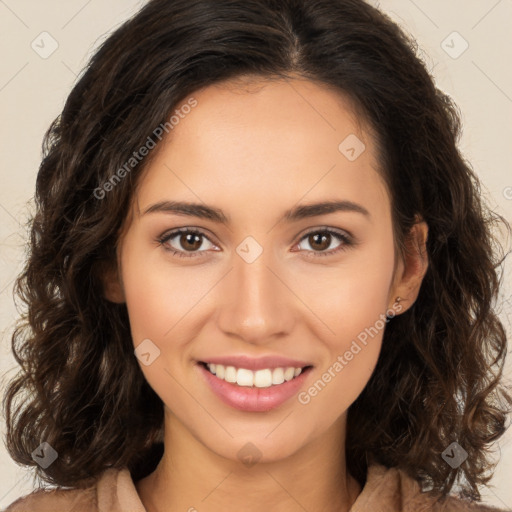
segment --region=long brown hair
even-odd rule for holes
[[[493,229],[507,223],[483,203],[478,178],[456,148],[460,129],[457,108],[437,87],[416,53],[415,44],[387,17],[361,0],[152,0],[108,38],[92,58],[44,138],[44,155],[36,181],[36,210],[30,222],[29,253],[25,268],[16,281],[15,292],[26,306],[12,337],[12,348],[21,370],[8,386],[3,402],[7,424],[6,445],[14,461],[35,467],[41,479],[63,486],[84,486],[108,467],[128,467],[136,480],[152,471],[162,453],[163,404],[142,375],[133,351],[126,306],[105,300],[100,275],[113,263],[121,227],[142,170],[151,162],[150,156],[135,164],[108,190],[104,187],[186,98],[199,88],[244,75],[286,78],[295,73],[349,95],[373,130],[379,147],[381,170],[391,194],[395,241],[401,249],[417,214],[429,224],[428,250],[429,268],[414,306],[387,324],[378,365],[364,390],[348,411],[347,453],[348,470],[363,484],[369,460],[403,469],[427,489],[447,494],[458,480],[463,494],[479,500],[478,485],[487,482],[491,474],[488,446],[503,434],[511,399],[500,383],[507,342],[504,328],[494,310],[499,284],[498,268],[505,256]],[[58,459],[46,469],[37,466],[30,454],[44,440],[58,452]],[[440,455],[455,440],[469,455],[459,467],[452,468]]]

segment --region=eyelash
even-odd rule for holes
[[[313,253],[313,256],[309,256],[307,257],[326,256],[332,256],[353,246],[357,245],[351,236],[330,228],[318,228],[305,233],[299,241],[299,243],[312,234],[323,234],[327,233],[336,237],[339,241],[344,242],[337,248],[330,251],[305,251],[309,253]],[[196,229],[186,228],[179,228],[168,233],[161,235],[157,240],[160,245],[167,251],[178,257],[190,258],[197,257],[199,254],[208,251],[198,251],[187,254],[183,251],[172,249],[165,245],[168,241],[183,233],[200,235],[205,238],[213,244],[206,234]]]

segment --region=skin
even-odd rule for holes
[[[294,397],[278,408],[262,413],[237,411],[220,401],[202,379],[195,362],[215,355],[244,354],[255,357],[278,354],[309,361],[314,367],[301,391],[307,390],[347,351],[360,332],[377,323],[400,295],[400,314],[407,310],[416,298],[428,264],[425,246],[428,228],[423,221],[415,224],[407,258],[396,257],[392,230],[390,197],[380,176],[374,140],[345,97],[323,85],[295,77],[287,81],[225,82],[194,93],[198,105],[177,124],[142,176],[118,248],[118,270],[104,279],[108,300],[127,303],[134,346],[149,338],[160,349],[160,357],[140,369],[165,406],[165,453],[156,470],[135,485],[148,512],[193,510],[215,512],[230,510],[291,512],[300,511],[348,511],[362,489],[346,470],[344,445],[347,410],[364,388],[375,367],[381,347],[383,329],[315,396],[305,405]],[[142,214],[150,205],[165,200],[200,202],[221,209],[230,219],[229,227],[207,219],[162,212]],[[370,216],[352,211],[340,211],[291,222],[277,221],[291,207],[329,200],[348,200],[365,207]],[[164,246],[187,253],[187,240],[177,235],[162,246],[157,239],[171,229],[196,227],[205,233],[190,259],[172,255]],[[346,242],[332,236],[322,245],[306,235],[312,228],[328,228],[349,233],[357,243],[326,257]],[[355,161],[349,161],[337,146],[350,134],[355,134],[367,147]],[[248,235],[254,238],[264,251],[254,262],[248,264],[235,250]],[[257,447],[261,459],[249,468],[236,455],[249,441]]]

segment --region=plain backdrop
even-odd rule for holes
[[[77,77],[94,50],[109,34],[144,4],[143,0],[67,0],[0,0],[0,113],[1,168],[0,208],[0,372],[5,380],[14,374],[16,365],[10,350],[10,339],[17,314],[12,295],[13,281],[22,268],[24,257],[25,223],[32,204],[36,176],[41,156],[41,143],[45,130],[59,113]],[[371,2],[387,13],[418,41],[422,56],[440,88],[454,98],[462,112],[464,132],[459,146],[482,180],[482,192],[489,205],[512,222],[512,178],[510,153],[512,129],[512,35],[512,0],[382,0]],[[512,510],[512,427],[494,450],[500,461],[490,487],[483,492],[485,502]],[[0,449],[0,509],[33,489],[29,471],[15,465],[1,444]],[[511,265],[509,256],[503,277],[504,285],[500,302],[500,315],[511,337],[512,306]],[[506,376],[510,383],[512,363],[508,360]],[[6,431],[3,416],[0,421],[0,435]]]

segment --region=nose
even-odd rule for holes
[[[218,326],[227,336],[236,337],[248,343],[255,344],[265,344],[273,341],[290,333],[296,320],[300,313],[297,306],[301,303],[287,286],[285,275],[269,259],[270,251],[263,251],[255,261],[248,262],[237,254],[234,255],[233,270],[223,279],[221,294],[222,299],[217,318]]]

